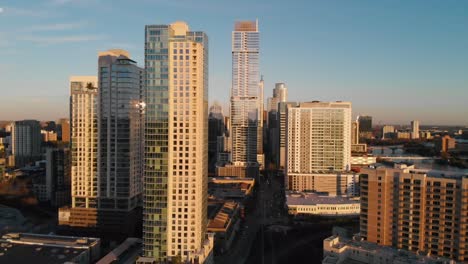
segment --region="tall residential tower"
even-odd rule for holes
[[[207,232],[208,144],[208,39],[204,32],[190,31],[188,25],[182,21],[167,25],[147,25],[145,32],[145,51],[146,83],[145,100],[146,104],[145,139],[144,199],[143,228],[143,257],[139,259],[139,263],[163,262],[178,259],[185,261],[200,263],[207,263],[212,259],[213,236]]]
[[[259,109],[258,110],[259,70],[259,40],[258,21],[241,21],[236,23],[232,35],[232,79],[231,102],[231,125],[232,129],[231,133],[232,141],[232,163],[235,165],[245,166],[257,164],[257,136]]]

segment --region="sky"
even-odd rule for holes
[[[258,19],[261,38],[260,69],[265,81],[265,99],[271,95],[275,83],[284,82],[289,87],[289,101],[352,101],[354,115],[372,115],[375,124],[409,124],[410,120],[420,120],[421,125],[468,125],[468,12],[468,1],[450,0],[423,0],[417,1],[391,0],[303,0],[278,1],[274,0],[131,0],[0,0],[0,120],[34,119],[51,120],[68,116],[69,77],[73,75],[97,75],[97,52],[114,48],[127,49],[140,66],[144,65],[144,26],[148,24],[168,24],[180,20],[186,21],[192,30],[206,31],[209,38],[209,102],[218,101],[228,106],[231,83],[231,34],[235,21]]]

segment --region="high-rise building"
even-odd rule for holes
[[[49,197],[48,198],[51,202],[51,206],[58,207],[68,205],[70,201],[71,195],[71,182],[70,153],[69,149],[65,148],[48,148],[46,151],[46,191]]]
[[[288,97],[288,93],[286,85],[283,83],[276,83],[274,88],[273,91],[273,96],[268,98],[267,107],[268,107],[267,111],[269,112],[278,110],[278,103],[282,102],[286,102]]]
[[[256,160],[259,165],[260,169],[264,169],[264,150],[263,145],[264,113],[264,83],[263,76],[262,76],[258,86],[258,99],[257,112],[258,116],[257,117],[257,158]]]
[[[218,147],[218,138],[224,136],[226,130],[224,121],[224,117],[221,105],[215,101],[210,108],[208,119],[208,149],[209,169],[210,173],[214,172],[217,161]]]
[[[351,102],[315,102],[300,103],[298,106],[289,106],[287,109],[287,127],[286,150],[287,148],[285,175],[286,187],[288,189],[288,182],[299,177],[310,177],[312,174],[330,172],[350,171],[351,157]]]
[[[156,263],[179,259],[190,262],[205,263],[212,260],[213,235],[206,232],[207,226],[208,148],[208,39],[205,33],[200,31],[190,31],[186,22],[176,22],[169,25],[147,25],[145,31],[145,47],[146,83],[145,100],[146,104],[145,123],[145,155],[143,221],[143,257],[139,259],[139,263]]]
[[[438,152],[447,152],[450,150],[451,150],[455,149],[456,145],[456,143],[455,138],[450,137],[449,135],[446,135],[442,137],[438,137],[434,140],[435,146],[435,150]]]
[[[370,167],[362,170],[360,178],[361,188],[361,201],[360,234],[367,241],[387,246],[391,246],[427,255],[447,257],[459,261],[468,261],[468,251],[467,247],[468,235],[468,218],[467,214],[468,208],[468,201],[466,197],[468,190],[468,177],[448,172],[421,170],[416,169],[412,166],[398,164],[393,167]]]
[[[125,212],[133,210],[141,200],[143,164],[143,124],[142,102],[143,90],[143,69],[137,66],[135,61],[131,60],[129,52],[122,50],[108,50],[110,51],[99,52],[98,67],[99,96],[98,107],[98,157],[97,161],[99,182],[98,195],[98,209],[103,210],[121,211]]]
[[[278,104],[277,121],[277,130],[276,134],[278,135],[277,143],[278,148],[274,149],[273,152],[276,156],[275,160],[277,161],[277,168],[282,169],[286,168],[286,159],[287,151],[286,147],[287,137],[287,121],[288,107],[293,107],[299,104],[295,102],[281,102]]]
[[[11,150],[14,157],[15,165],[17,167],[21,167],[27,164],[27,163],[35,161],[41,158],[41,141],[42,143],[41,127],[39,122],[35,120],[25,120],[19,121],[12,122],[11,135]]]
[[[70,109],[71,147],[70,151],[71,159],[71,208],[79,208],[84,210],[97,208],[98,185],[97,170],[97,129],[97,105],[98,89],[96,76],[72,76],[70,79]],[[68,225],[70,220],[70,211],[65,208],[62,208],[66,211],[63,215],[59,213],[59,223]],[[89,223],[82,223],[85,226]],[[66,216],[61,219],[60,216]]]
[[[258,21],[241,21],[236,23],[232,35],[232,79],[231,102],[231,114],[232,162],[234,165],[247,166],[257,164],[257,135],[259,111],[258,106],[259,95],[258,95],[260,75],[259,74],[259,41]]]
[[[411,135],[411,139],[419,139],[419,121],[415,120],[414,120],[412,121],[411,122],[411,128],[412,126]]]
[[[100,52],[98,62],[98,77],[71,77],[71,120],[72,136],[71,140],[72,166],[72,208],[61,208],[59,215],[59,222],[62,226],[83,227],[104,232],[118,232],[132,236],[136,228],[137,214],[136,207],[141,204],[143,160],[143,104],[142,100],[143,90],[143,70],[136,65],[135,61],[131,60],[128,52],[121,50],[111,50],[104,52]]]

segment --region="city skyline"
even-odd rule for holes
[[[143,66],[143,24],[158,22],[183,20],[197,28],[203,28],[211,36],[210,77],[211,95],[209,100],[228,104],[231,79],[229,60],[232,23],[239,20],[258,18],[263,39],[260,74],[265,76],[265,93],[269,94],[277,82],[288,83],[290,101],[352,101],[354,106],[353,116],[360,114],[373,116],[375,125],[405,123],[418,119],[422,125],[467,125],[468,108],[463,100],[468,94],[466,87],[467,56],[463,49],[468,40],[465,27],[467,19],[463,12],[467,3],[452,1],[442,3],[422,1],[400,4],[390,3],[378,4],[367,1],[357,4],[339,4],[321,1],[312,3],[300,2],[288,7],[296,15],[282,20],[285,5],[275,1],[255,3],[244,12],[240,4],[222,4],[206,1],[196,4],[184,1],[142,1],[137,4],[108,6],[103,1],[73,0],[45,0],[32,3],[18,3],[6,1],[0,5],[0,44],[3,60],[0,64],[0,86],[4,93],[0,102],[0,120],[38,119],[52,120],[68,116],[67,106],[68,100],[67,80],[72,74],[92,75],[97,67],[94,58],[98,51],[121,47],[130,51],[139,65]],[[112,14],[124,10],[130,21],[122,25]],[[119,37],[123,32],[126,36],[124,44]],[[292,41],[300,34],[304,41]],[[23,78],[23,72],[28,72],[28,78]],[[96,16],[97,9],[103,16]],[[286,52],[281,52],[285,47],[289,47]]]

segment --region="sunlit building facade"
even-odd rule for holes
[[[143,257],[139,259],[139,263],[165,262],[180,259],[185,262],[208,263],[212,260],[213,235],[207,233],[208,135],[208,39],[205,33],[190,31],[188,25],[182,21],[167,25],[147,25],[145,35],[146,90],[145,95],[146,108],[145,135],[145,159],[144,182]]]

